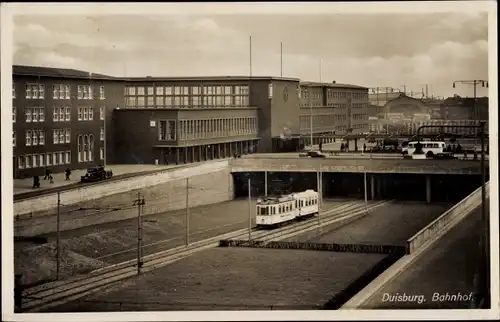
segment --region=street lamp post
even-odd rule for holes
[[[476,108],[477,87],[477,85],[481,85],[484,89],[484,87],[488,88],[490,86],[489,85],[488,81],[484,80],[459,80],[453,82],[453,88],[456,88],[456,84],[459,83],[469,85],[473,85],[473,90],[474,88],[473,95],[473,107],[474,119],[475,121],[479,121],[479,112]]]
[[[480,130],[481,150],[480,173],[481,171],[481,212],[484,232],[482,235],[483,241],[481,244],[484,260],[483,264],[486,265],[485,270],[485,281],[484,281],[487,292],[485,295],[485,299],[489,299],[489,271],[487,261],[489,257],[489,221],[486,212],[486,181],[485,158],[485,129],[486,121],[480,121],[478,125],[450,125],[449,128],[475,128]],[[420,131],[425,128],[440,128],[440,125],[422,125],[417,130],[417,145],[414,154],[424,154],[420,142]]]

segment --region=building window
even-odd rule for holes
[[[78,137],[78,143],[77,141],[78,149],[78,161],[79,163],[83,161],[83,138],[80,134]]]
[[[25,139],[26,139],[25,145],[27,146],[31,146],[32,144],[32,132],[33,131],[30,130],[26,131]]]
[[[101,106],[100,109],[100,120],[105,120],[105,108]]]
[[[37,130],[33,130],[32,133],[32,146],[34,146],[38,145],[38,132]]]
[[[32,108],[30,107],[26,107],[25,110],[26,122],[28,123],[32,122]]]
[[[17,112],[16,107],[13,107],[12,110],[12,122],[15,123],[17,118]]]
[[[70,143],[71,141],[71,129],[65,129],[65,143]]]
[[[16,87],[14,81],[12,84],[12,98],[15,99],[16,97]]]
[[[18,167],[19,169],[23,169],[25,165],[25,157],[23,156],[19,156],[18,159]]]
[[[34,154],[31,156],[32,160],[32,167],[34,168],[38,167],[38,155],[36,154]]]
[[[64,144],[65,140],[65,131],[64,129],[60,129],[58,130],[59,138],[59,142],[60,144]]]
[[[58,165],[58,161],[57,156],[58,156],[57,152],[53,152],[55,153],[52,153],[52,161],[54,166],[57,166]]]
[[[32,156],[30,155],[26,155],[25,158],[25,168],[31,168],[31,164]]]
[[[45,143],[45,131],[43,130],[39,130],[38,133],[38,144],[40,145],[44,145]]]
[[[89,119],[89,108],[87,107],[83,107],[83,120],[85,121]]]
[[[100,150],[100,160],[104,160],[104,147],[101,147]]]
[[[89,136],[89,161],[93,161],[94,151],[94,138],[92,134],[90,135]]]
[[[156,96],[156,106],[157,108],[164,107],[164,97],[162,96]]]
[[[50,166],[51,164],[51,160],[52,162],[51,158],[51,154],[49,153],[45,155],[45,161],[47,162],[45,162],[47,166]]]
[[[144,108],[145,106],[145,97],[143,96],[138,96],[137,99],[137,107],[140,108]]]
[[[94,112],[93,107],[88,107],[88,120],[92,121],[94,117]]]
[[[65,121],[70,121],[71,119],[71,109],[72,108],[68,107],[63,108],[65,109]]]
[[[78,121],[84,120],[83,119],[83,107],[78,107],[78,115],[77,117]]]
[[[154,97],[152,96],[147,96],[147,107],[150,108],[154,108],[155,104],[154,103]]]
[[[12,133],[13,147],[16,147],[16,133],[14,130]]]
[[[164,94],[164,87],[162,86],[157,86],[156,89],[156,96],[163,96]]]
[[[91,85],[78,85],[77,88],[77,93],[78,91],[77,98],[78,99],[92,99],[93,97],[92,93],[92,89]]]
[[[54,129],[53,132],[53,144],[59,144],[59,131],[58,129]]]
[[[88,135],[84,135],[83,140],[83,161],[86,162],[87,162],[88,158],[88,153],[87,155],[89,145],[88,142]]]
[[[104,141],[105,137],[105,132],[103,127],[101,127],[100,130],[100,140],[103,141]]]
[[[25,98],[27,99],[31,99],[32,97],[32,89],[31,84],[26,84],[25,87]]]
[[[71,164],[71,153],[70,151],[66,151],[65,154],[65,163],[67,164]]]
[[[163,120],[159,121],[159,141],[177,140],[176,139],[176,121],[170,120],[166,121]]]
[[[39,154],[38,157],[38,163],[39,167],[43,167],[44,166],[45,156],[44,154]]]
[[[59,107],[53,107],[53,121],[55,122],[59,121]]]
[[[105,98],[105,91],[104,86],[100,86],[100,100],[104,100]]]

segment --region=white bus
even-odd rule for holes
[[[441,141],[420,141],[422,148],[425,157],[433,157],[437,154],[439,153],[443,153],[446,146],[445,142]],[[408,143],[407,147],[403,148],[402,153],[411,156],[413,155],[416,149],[416,147],[419,142],[417,141],[412,141]]]

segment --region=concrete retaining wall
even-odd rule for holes
[[[66,206],[72,205],[122,193],[154,186],[168,182],[193,176],[212,173],[223,170],[228,168],[229,162],[228,159],[198,164],[178,169],[169,169],[161,172],[114,181],[65,191],[60,193],[61,203]],[[19,201],[14,204],[14,215],[19,216],[28,215],[32,217],[38,214],[43,215],[43,213],[49,211],[49,215],[57,205],[57,193],[41,196],[43,197]]]
[[[77,205],[61,207],[61,218],[60,229],[64,231],[93,225],[119,221],[137,217],[137,206],[133,206],[133,202],[136,198],[139,191],[146,202],[144,209],[143,216],[182,209],[186,209],[186,192],[189,191],[189,208],[233,200],[233,180],[228,168],[221,170],[195,176],[189,178],[189,190],[186,189],[186,179],[179,179],[149,187],[132,190],[96,199],[83,201]],[[57,230],[56,209],[42,211],[43,215],[39,213],[32,217],[14,221],[14,231],[16,236],[33,236],[53,232]]]
[[[473,209],[477,207],[481,204],[481,187],[480,187],[453,207],[441,215],[428,225],[422,229],[407,241],[407,255],[412,253],[429,240],[433,238],[446,226],[452,222],[469,213]],[[486,185],[486,195],[489,196],[489,181]]]

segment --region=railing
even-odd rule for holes
[[[467,212],[481,204],[481,186],[464,199],[423,228],[407,241],[407,254],[411,254],[430,239],[435,237],[437,233],[445,227],[451,222],[467,214]],[[486,185],[486,194],[489,195],[489,181]]]

